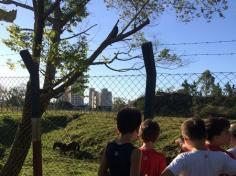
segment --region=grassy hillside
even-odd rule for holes
[[[92,176],[96,175],[100,156],[103,149],[107,142],[108,141],[114,139],[116,136],[115,119],[115,114],[111,113],[100,113],[80,114],[70,113],[70,115],[65,115],[67,114],[57,112],[58,115],[53,115],[54,113],[46,114],[42,121],[43,133],[42,137],[43,153],[43,171],[45,176],[64,176],[68,175],[73,176],[77,175],[88,176]],[[182,118],[172,118],[156,117],[155,120],[160,124],[161,132],[160,141],[156,144],[156,148],[160,151],[164,151],[167,156],[173,157],[176,153],[176,147],[173,143],[174,139],[179,136],[179,127],[184,119]],[[6,116],[2,116],[0,119],[0,147],[4,152],[0,159],[2,165],[8,154],[10,145],[13,139],[19,118]],[[72,141],[80,142],[81,151],[74,156],[74,155],[67,153],[65,156],[58,151],[52,149],[54,141],[58,141],[68,143]],[[21,174],[23,176],[32,176],[32,151],[30,151]],[[135,145],[139,146],[140,142],[136,140]]]

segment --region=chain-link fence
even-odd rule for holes
[[[102,151],[107,141],[113,139],[116,135],[114,118],[117,111],[125,106],[129,105],[136,106],[142,111],[144,107],[144,99],[146,79],[146,75],[100,76],[90,76],[83,90],[77,90],[72,87],[68,88],[63,95],[52,100],[47,111],[44,114],[42,120],[42,133],[43,171],[44,175],[52,176],[73,175],[96,175],[98,167],[98,162]],[[203,73],[185,74],[158,74],[156,84],[155,111],[156,115],[169,116],[178,116],[182,117],[196,114],[200,116],[204,116],[210,113],[217,114],[232,118],[236,116],[236,73],[231,72],[227,73],[212,73],[208,71]],[[14,138],[21,120],[25,95],[25,91],[28,77],[0,77],[0,166],[3,167],[9,156]],[[182,122],[183,118],[177,118],[170,121],[166,118],[160,118],[159,121],[164,129],[161,138],[163,142],[157,147],[162,148],[174,138],[178,136],[178,125]],[[22,176],[32,175],[32,152],[30,148],[21,173]],[[21,148],[17,150],[28,150],[25,148]]]

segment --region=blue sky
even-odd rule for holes
[[[214,18],[209,24],[203,19],[198,19],[186,24],[178,21],[173,13],[169,12],[160,17],[155,23],[147,27],[144,31],[146,38],[151,41],[154,39],[153,36],[161,42],[159,43],[172,43],[216,41],[231,40],[236,40],[236,1],[230,0],[229,3],[229,8],[225,14],[225,18]],[[183,57],[191,63],[178,69],[172,70],[157,69],[158,72],[179,73],[190,73],[195,72],[200,73],[207,69],[211,70],[213,72],[234,72],[236,63],[236,55],[230,56],[211,56]],[[91,42],[90,48],[91,50],[95,49],[106,36],[111,28],[119,17],[115,11],[107,11],[101,0],[91,1],[89,8],[90,16],[83,25],[85,26],[89,26],[93,24],[99,24],[91,32],[90,38]],[[236,53],[236,42],[231,43],[197,45],[169,46],[170,50],[178,55],[185,54],[207,53],[209,54],[218,53]],[[27,72],[21,69],[17,69],[13,71],[9,71],[5,65],[4,67],[7,58],[17,59],[20,56],[7,54],[14,54],[1,43],[0,44],[0,76],[28,76]],[[29,27],[32,26],[32,14],[29,12],[23,12],[21,9],[18,13],[18,17],[15,23]],[[106,68],[102,66],[100,67],[91,67],[90,72],[91,75],[113,75],[118,73],[106,69]],[[0,22],[0,39],[6,38],[8,35],[5,30],[6,23]],[[118,63],[114,65],[121,68],[129,66],[125,64]],[[103,53],[104,55],[109,56],[113,55],[109,49]],[[125,74],[138,74],[139,72],[129,72]],[[111,47],[119,47],[119,45],[114,45]],[[144,70],[140,71],[144,74]]]

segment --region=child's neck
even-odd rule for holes
[[[207,140],[206,143],[207,144],[209,144],[215,146],[221,147],[220,143],[216,140],[210,140],[212,141]]]
[[[192,151],[206,150],[207,150],[207,149],[204,142],[196,142],[191,146],[193,147]]]
[[[143,142],[143,144],[141,148],[148,149],[153,149],[154,147],[154,146],[153,142]]]
[[[236,139],[235,139],[231,141],[231,145],[232,147],[236,147]]]
[[[125,134],[121,134],[119,138],[117,139],[117,143],[121,144],[128,143],[132,142],[133,140],[133,135],[129,133]]]

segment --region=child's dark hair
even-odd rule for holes
[[[155,142],[157,139],[160,133],[160,128],[158,123],[151,120],[152,119],[148,119],[141,123],[141,125],[139,131],[139,135],[141,139],[145,142]]]
[[[207,138],[210,142],[215,136],[219,136],[222,132],[223,131],[227,129],[229,129],[230,125],[229,119],[228,121],[226,118],[220,117],[216,117],[210,116],[212,117],[208,117],[205,121],[206,128],[207,134]]]
[[[183,122],[183,124],[181,126],[182,135],[185,136],[186,136],[191,140],[200,140],[205,139],[206,135],[206,130],[204,121],[202,119],[193,117],[194,118],[191,118]]]
[[[127,107],[118,112],[117,117],[117,127],[121,134],[125,134],[134,132],[137,128],[138,129],[141,123],[142,118],[140,117],[142,116],[140,111],[139,110],[135,108],[131,108]]]

